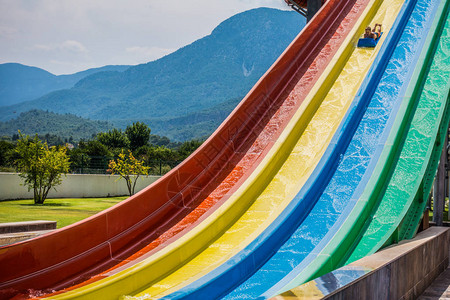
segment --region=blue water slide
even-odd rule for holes
[[[296,266],[307,265],[314,257],[309,255],[325,245],[337,230],[350,210],[354,207],[357,197],[350,197],[361,192],[371,173],[381,150],[380,145],[385,141],[399,104],[404,93],[413,69],[410,64],[400,62],[409,60],[420,51],[421,43],[415,43],[413,48],[406,55],[403,49],[396,46],[403,41],[411,39],[410,35],[402,33],[407,31],[412,22],[411,17],[417,9],[415,0],[406,1],[348,113],[315,171],[304,187],[277,220],[270,225],[267,230],[242,251],[227,262],[200,279],[163,299],[196,299],[204,297],[220,297],[235,289],[227,298],[255,298],[262,294],[266,297],[296,275]],[[427,36],[423,32],[419,37]]]

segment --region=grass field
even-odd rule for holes
[[[450,221],[449,218],[448,211],[444,211],[443,220],[445,222],[446,222]],[[429,220],[432,221],[433,219],[433,212],[431,211],[429,211]]]
[[[44,220],[57,221],[57,229],[71,224],[86,218],[112,206],[128,197],[111,197],[109,198],[82,198],[72,199],[68,198],[60,199],[47,199],[43,205],[35,205],[33,200],[0,201],[0,223],[39,220]]]
[[[445,200],[444,207],[443,220],[444,222],[448,222],[449,220],[449,198],[446,198]],[[431,210],[429,210],[429,215],[430,219],[428,220],[432,221],[433,217],[433,211]],[[433,201],[431,201],[431,207],[433,207]]]

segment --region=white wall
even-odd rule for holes
[[[69,174],[65,177],[63,174],[61,185],[56,187],[56,192],[53,188],[49,193],[48,198],[73,198],[96,197],[121,196],[128,195],[128,191],[125,180],[116,175],[96,175],[74,174]],[[33,198],[33,190],[28,192],[27,187],[23,186],[23,180],[15,173],[0,173],[0,200],[19,199],[28,199]],[[135,193],[157,180],[161,176],[140,176],[136,185]]]

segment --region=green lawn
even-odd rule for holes
[[[444,211],[443,216],[443,220],[444,222],[448,222],[449,220],[448,211],[449,213],[449,198],[445,198]],[[433,215],[433,211],[431,210],[429,210],[429,215],[430,219],[428,220],[432,221]],[[431,206],[433,206],[433,201],[431,201]]]
[[[39,220],[46,220],[57,221],[57,229],[71,224],[95,214],[114,205],[127,198],[128,197],[111,197],[109,198],[82,198],[72,199],[68,198],[60,199],[47,199],[43,205],[35,205],[33,200],[0,201],[0,223]]]
[[[443,220],[444,222],[448,222],[449,220],[448,215],[448,211],[444,211]],[[432,221],[433,219],[433,212],[431,211],[429,211],[429,220]]]

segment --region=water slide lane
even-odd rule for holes
[[[415,85],[418,79],[415,74],[417,69],[414,63],[419,59],[422,49],[427,48],[426,41],[430,26],[438,9],[439,1],[407,1],[405,5],[410,5],[414,10],[406,15],[408,23],[397,45],[367,110],[366,116],[362,120],[355,138],[360,139],[364,155],[357,157],[360,161],[365,161],[365,167],[357,166],[360,171],[352,174],[354,178],[360,176],[360,180],[354,181],[351,191],[346,188],[349,184],[339,184],[346,195],[351,196],[352,202],[356,203],[354,207],[348,206],[338,222],[339,226],[331,229],[324,243],[319,244],[307,257],[308,264],[301,264],[287,277],[264,295],[268,297],[294,287],[311,279],[331,271],[339,266],[341,260],[345,255],[344,249],[354,239],[367,217],[364,210],[369,204],[367,195],[363,194],[366,186],[372,186],[371,182],[380,177],[379,164],[387,158],[382,149],[392,146],[392,141],[388,136],[391,131],[396,131],[395,119],[404,119],[404,110],[400,107],[411,98],[407,91],[408,86]],[[356,160],[354,166],[358,165]]]
[[[412,92],[412,97],[415,101],[407,109],[410,114],[409,121],[406,125],[405,131],[394,137],[400,141],[392,147],[392,155],[397,157],[392,166],[391,173],[384,185],[385,192],[379,196],[377,204],[371,212],[371,217],[365,225],[364,230],[360,235],[356,245],[352,248],[345,262],[348,263],[356,260],[363,256],[371,254],[381,247],[396,231],[415,199],[425,201],[427,199],[420,199],[416,196],[420,191],[422,180],[426,174],[429,162],[433,160],[432,155],[440,155],[440,151],[435,151],[434,148],[442,148],[444,144],[442,131],[447,131],[449,119],[449,101],[450,81],[449,40],[450,28],[449,11],[450,1],[442,1],[440,9],[441,16],[436,18],[433,27],[435,31],[429,40],[430,47],[421,59],[426,63],[431,61],[431,65],[419,75],[426,82],[418,85]],[[415,224],[413,231],[417,229]]]
[[[312,198],[317,202],[302,224],[291,225],[293,221],[286,220],[285,228],[291,226],[297,228],[292,235],[270,260],[238,288],[228,295],[225,299],[254,298],[258,297],[265,298],[272,296],[306,266],[312,262],[310,254],[327,244],[335,231],[339,227],[355,203],[350,196],[361,181],[371,159],[376,160],[378,154],[374,145],[380,138],[385,126],[390,107],[380,109],[380,94],[386,96],[379,90],[372,101],[372,96],[378,87],[390,80],[378,83],[385,69],[389,72],[387,61],[396,47],[415,2],[408,1],[402,8],[403,1],[396,2],[385,2],[380,9],[372,22],[382,23],[386,27],[392,27],[373,68],[366,79],[351,108],[346,120],[336,135],[336,139],[324,155],[324,163],[310,179],[310,181],[299,194],[296,201]],[[393,26],[387,20],[393,20],[402,6],[400,14]],[[292,213],[291,219],[297,216],[298,210]],[[378,107],[370,108],[370,104]],[[376,116],[385,116],[380,119]],[[396,57],[393,62],[397,63]]]
[[[325,23],[323,19],[322,20],[318,19],[316,23],[315,30],[317,30],[317,28],[324,27],[322,33],[325,32],[325,34],[320,35],[322,36],[327,35],[327,29],[329,28],[333,28],[333,20],[327,20],[328,15],[329,16],[333,16],[333,14],[328,11],[327,13],[326,9],[330,5],[326,5],[321,12],[320,11],[318,17],[320,16],[322,11],[323,12],[322,16],[325,16]],[[325,46],[327,47],[324,47],[324,51],[320,53],[323,57],[322,58],[328,58],[330,55],[330,53],[333,53],[335,46],[338,45],[339,41],[343,36],[337,39],[334,35],[331,41],[330,39],[330,43]],[[323,63],[323,59],[322,60],[314,61],[314,65],[309,68],[314,70],[312,75],[307,73],[309,79],[310,78],[314,78],[314,73],[318,74],[318,68],[320,71],[320,64]],[[345,23],[346,26],[340,26],[341,31],[340,34],[345,34],[349,31],[348,28],[352,28],[353,24],[351,19],[347,19]],[[339,4],[344,3],[344,7],[346,6],[350,6],[350,8],[352,3],[353,5],[353,1],[343,2],[342,1],[329,1],[329,3],[333,3],[334,2],[336,5],[336,2]],[[296,95],[294,94],[301,94],[301,92],[299,92],[299,87],[297,87],[292,90],[292,95],[293,93],[295,97]],[[354,9],[353,14],[357,14],[361,12],[362,8],[361,7],[358,12],[358,9]],[[280,80],[283,85],[284,87],[286,84],[286,80],[285,78],[281,78]],[[293,66],[299,67],[299,63],[298,62],[294,62]],[[283,69],[287,69],[286,62],[287,61],[283,62],[285,63],[282,67]],[[89,287],[84,289],[84,291],[93,291]],[[360,4],[366,2],[364,1],[358,1],[360,7],[363,6]],[[298,52],[302,53],[303,48],[299,48],[301,49],[296,49]],[[334,15],[335,19],[339,21],[339,14],[338,16]],[[342,6],[338,12],[340,13],[344,10]],[[302,43],[301,39],[295,46],[297,46]],[[163,269],[167,269],[167,265],[163,265],[165,266],[159,266],[165,268]],[[210,238],[209,235],[206,235],[206,239]],[[302,78],[299,82],[305,82]],[[298,80],[298,75],[299,74],[295,74],[297,77],[296,79]],[[315,22],[311,22],[311,27],[313,23]],[[309,42],[315,42],[310,40]],[[176,254],[174,255],[176,256],[180,253]],[[160,255],[164,257],[164,254]],[[317,24],[318,24],[320,25],[318,27]],[[292,99],[290,99],[291,101],[292,103]],[[204,242],[198,244],[200,244],[200,245]],[[199,238],[202,239],[202,237]],[[354,5],[357,6],[359,5]],[[304,90],[304,85],[303,88]]]
[[[285,126],[334,54],[343,38],[326,44],[336,26],[340,11],[351,1],[330,0],[313,22],[309,23],[295,43],[291,44],[270,70],[262,77],[241,103],[210,138],[188,159],[150,187],[118,205],[83,221],[42,237],[0,248],[0,295],[12,295],[22,290],[51,288],[55,289],[84,280],[115,265],[120,266],[168,243],[177,234],[190,228],[205,214],[225,200],[252,172]],[[297,97],[283,98],[288,81],[301,77],[302,89],[293,90]],[[327,49],[320,59],[316,57],[316,49],[327,45]]]
[[[165,297],[165,299],[192,299],[206,297],[218,297],[227,290],[232,290],[234,285],[240,284],[243,278],[250,275],[269,257],[276,251],[278,243],[282,244],[286,240],[283,236],[289,236],[309,211],[308,205],[310,206],[318,199],[313,197],[321,188],[311,188],[307,183],[303,189],[309,189],[309,197],[297,196],[276,220],[269,226],[267,230],[247,247],[227,262],[200,279],[185,287]],[[345,149],[348,144],[348,131],[355,130],[357,122],[351,120],[355,118],[361,118],[356,111],[362,116],[366,104],[358,98],[363,98],[367,103],[368,98],[365,91],[364,96],[358,95],[350,108],[351,112],[344,121],[346,130],[337,134],[345,141],[338,142],[339,147],[335,147],[336,141],[332,142],[322,160],[327,162],[318,166],[311,177],[315,178],[315,183],[324,184],[322,179],[317,179],[318,170],[321,170],[322,177],[327,177],[333,167],[328,165],[339,161],[339,156]],[[257,298],[258,292],[248,294],[250,290],[257,286],[261,287],[260,282],[269,282],[266,277],[255,275],[253,282],[235,293],[237,298]],[[365,86],[370,90],[376,87],[386,64],[379,63],[378,56],[372,68],[377,68],[377,72],[370,71],[374,78],[366,79],[361,89],[366,90]],[[393,25],[394,33],[384,32],[388,37],[383,46],[384,52],[388,49],[394,49],[404,27],[402,26]],[[289,268],[276,269],[277,264],[270,270],[263,270],[262,273],[276,273],[281,276],[282,272],[287,273]],[[394,4],[393,12],[384,14],[384,18],[394,20],[396,12]],[[409,4],[410,8],[404,19],[408,20],[408,16],[414,5]],[[292,260],[284,255],[282,259],[292,264]],[[330,155],[329,148],[334,148],[334,155]],[[360,52],[373,53],[366,50],[356,49]],[[380,22],[380,17],[375,17],[375,22]],[[398,10],[401,6],[401,2],[396,4]],[[364,21],[363,26],[369,21],[374,22],[369,19]],[[383,15],[383,7],[378,15]],[[392,40],[392,35],[396,36],[397,40]],[[355,109],[355,102],[359,103]],[[328,158],[324,159],[328,153]]]
[[[260,224],[259,217],[251,213],[256,211],[260,214],[265,213],[261,209],[268,203],[277,204],[271,209],[283,209],[299,189],[310,173],[316,162],[311,164],[311,155],[315,161],[319,160],[327,144],[322,141],[326,136],[329,140],[337,128],[358,89],[360,84],[376,55],[377,50],[358,49],[359,55],[353,56],[355,43],[367,22],[371,21],[380,3],[379,1],[372,1],[366,10],[364,16],[358,20],[358,24],[352,31],[352,35],[348,37],[349,41],[341,52],[338,59],[343,60],[339,67],[339,77],[334,81],[330,92],[326,95],[319,95],[324,98],[311,121],[304,117],[298,119],[307,126],[303,133],[299,138],[300,131],[294,135],[296,143],[295,147],[273,180],[241,219],[234,224],[225,234],[201,254],[189,263],[161,281],[138,294],[137,297],[159,297],[183,286],[216,267],[232,254],[228,248],[238,249],[255,239],[266,225],[262,226],[256,230],[249,230],[246,222]],[[208,252],[222,253],[222,260],[216,255],[215,259],[207,259],[203,257],[209,257]],[[268,224],[272,223],[276,214],[271,215],[261,220]],[[329,89],[322,85],[317,90],[322,93]],[[207,297],[219,297],[219,295],[207,293]],[[236,243],[231,248],[229,243],[231,240]],[[285,141],[280,140],[281,145],[289,144]],[[290,152],[281,151],[280,155]],[[292,185],[285,185],[286,181]],[[391,20],[396,18],[391,15]],[[206,264],[201,262],[206,260]]]
[[[413,238],[415,235],[424,211],[440,159],[442,152],[442,148],[445,143],[445,137],[448,127],[448,112],[445,111],[438,131],[436,141],[428,163],[427,169],[421,185],[413,201],[399,227],[398,232],[398,240],[409,239]],[[436,53],[433,59],[435,61],[430,72],[434,76],[438,76],[436,80],[428,74],[427,81],[431,83],[425,85],[424,92],[429,93],[439,90],[431,86],[440,86],[445,84],[445,80],[450,81],[449,68],[450,70],[450,24],[448,8],[447,9],[447,19],[443,27],[439,42],[437,46]],[[440,94],[442,97],[443,93],[441,90]],[[447,98],[447,106],[449,101]],[[444,108],[448,111],[448,107]]]

